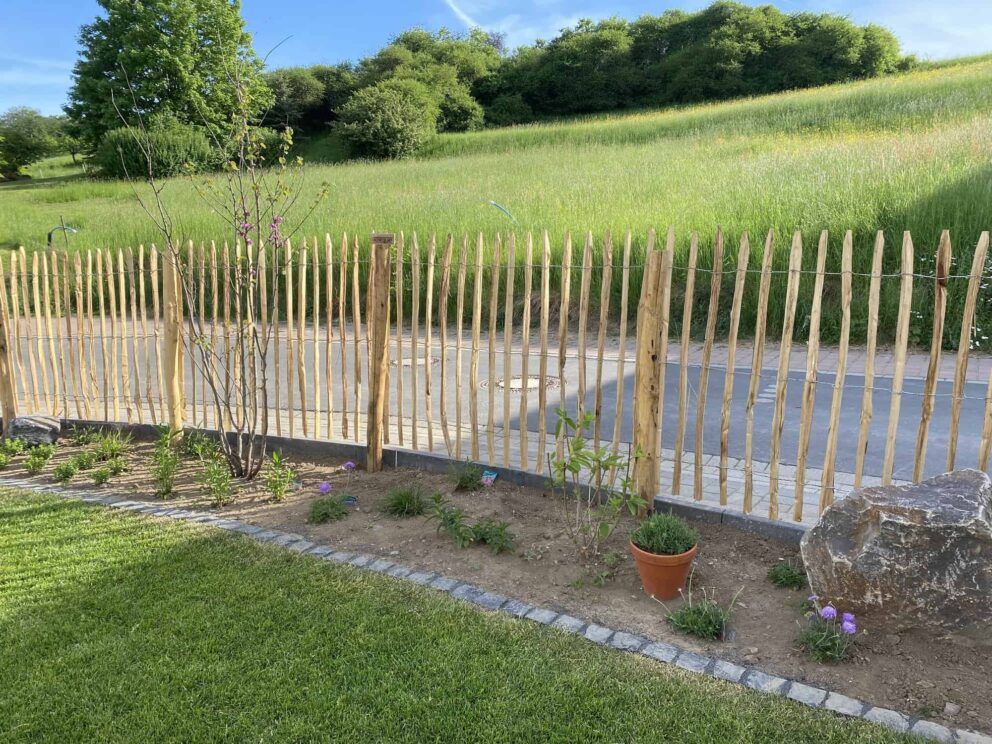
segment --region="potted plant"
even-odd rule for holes
[[[630,549],[636,563],[645,593],[662,600],[676,597],[685,584],[698,547],[698,531],[690,526],[684,519],[671,513],[657,513],[648,518],[631,534]]]

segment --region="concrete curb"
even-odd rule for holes
[[[602,626],[547,608],[534,607],[524,602],[451,578],[401,565],[377,556],[340,551],[329,545],[317,545],[297,534],[263,529],[237,520],[221,518],[207,512],[172,508],[155,503],[132,500],[123,495],[99,494],[80,488],[41,487],[31,482],[0,478],[0,488],[12,488],[53,495],[146,515],[193,522],[241,534],[247,539],[273,544],[332,563],[348,564],[354,568],[378,573],[440,591],[483,610],[497,612],[539,623],[575,635],[600,646],[641,655],[661,663],[674,665],[688,672],[701,674],[769,694],[783,696],[802,705],[872,722],[902,733],[910,733],[929,740],[975,744],[992,744],[992,736],[965,729],[951,729],[940,724],[869,704],[847,696],[713,657],[702,655],[674,645]]]

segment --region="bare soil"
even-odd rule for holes
[[[547,493],[501,482],[477,492],[456,492],[449,476],[413,470],[394,470],[376,474],[345,470],[341,459],[292,463],[302,484],[281,503],[273,503],[260,480],[239,489],[234,503],[215,512],[265,527],[298,533],[313,541],[381,556],[412,567],[430,570],[542,606],[548,606],[603,625],[634,632],[854,696],[875,704],[960,727],[992,730],[992,698],[990,684],[992,640],[986,635],[934,633],[922,628],[899,632],[863,622],[850,660],[837,664],[817,664],[796,648],[807,593],[774,587],[766,578],[767,570],[781,560],[799,561],[797,547],[726,526],[698,523],[701,539],[692,582],[695,594],[711,593],[724,604],[740,592],[725,641],[702,642],[673,631],[665,621],[666,607],[643,593],[626,541],[633,522],[623,523],[603,549],[620,561],[607,576],[605,564],[583,565],[563,526],[559,500]],[[383,513],[383,504],[391,488],[418,482],[428,494],[440,493],[473,521],[485,517],[508,522],[515,538],[515,552],[494,556],[484,545],[459,548],[426,517],[394,518]],[[149,459],[152,445],[140,442],[129,457],[130,471],[98,489],[155,499]],[[333,494],[357,497],[357,505],[343,521],[319,525],[307,523],[310,504],[319,497],[318,484],[329,481]],[[201,466],[194,461],[184,464],[171,505],[212,508],[196,478]],[[52,467],[80,448],[66,444],[35,481],[51,484]],[[79,473],[72,482],[93,487],[87,473]],[[18,458],[7,473],[26,476]],[[956,715],[944,715],[948,701],[961,709]],[[667,603],[672,610],[682,599]]]

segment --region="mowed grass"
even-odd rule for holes
[[[434,592],[194,526],[159,523],[47,497],[6,492],[0,498],[0,740],[77,742],[212,741],[484,741],[877,742],[912,741],[880,728],[672,669],[633,656],[602,650],[567,634],[501,616],[484,614]]]

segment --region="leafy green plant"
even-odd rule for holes
[[[398,517],[409,517],[422,515],[427,507],[422,487],[418,484],[396,487],[388,493],[384,509],[390,515]]]
[[[785,561],[777,564],[768,570],[767,575],[768,580],[776,586],[796,590],[800,590],[806,585],[806,577],[804,572],[801,567],[795,565],[789,561]]]
[[[15,457],[25,452],[26,446],[23,440],[9,437],[3,439],[0,443],[0,449],[5,454],[11,457]]]
[[[509,525],[504,521],[497,521],[490,519],[484,519],[472,526],[473,538],[475,542],[488,545],[494,554],[499,554],[505,552],[513,552],[515,537],[509,529]]]
[[[270,463],[265,476],[265,484],[273,501],[282,501],[285,497],[296,478],[296,474],[283,454],[279,452],[272,452]]]
[[[105,466],[110,471],[113,476],[117,476],[122,474],[128,470],[128,465],[126,459],[122,457],[118,457],[107,461]]]
[[[602,545],[613,532],[624,513],[636,514],[648,504],[635,493],[630,475],[631,461],[640,457],[639,453],[621,455],[607,447],[596,448],[588,444],[586,434],[596,420],[591,411],[574,418],[559,408],[556,435],[563,439],[564,445],[561,456],[549,456],[548,461],[552,489],[560,496],[561,516],[567,532],[583,557],[598,557]]]
[[[705,640],[722,639],[731,616],[733,607],[740,593],[735,596],[726,608],[715,599],[715,591],[707,595],[704,589],[702,600],[696,600],[693,595],[692,580],[690,579],[687,592],[684,593],[684,601],[681,606],[667,614],[666,620],[674,629]]]
[[[55,445],[51,444],[41,444],[36,446],[31,449],[24,463],[25,468],[29,473],[33,475],[41,472],[48,463],[54,454],[56,449]]]
[[[108,482],[113,475],[108,467],[102,467],[92,471],[91,477],[95,485],[102,485]]]
[[[483,471],[481,467],[469,461],[452,464],[451,477],[456,490],[469,491],[476,491],[482,489],[482,477]]]
[[[97,461],[96,453],[89,451],[84,451],[71,456],[68,461],[79,471],[87,471],[93,468]]]
[[[466,523],[463,512],[444,500],[441,494],[435,494],[432,498],[432,503],[428,511],[428,520],[437,522],[437,532],[444,530],[452,538],[459,547],[464,548],[469,546],[475,539],[474,529]]]
[[[97,461],[104,462],[124,456],[130,450],[132,442],[132,438],[131,434],[120,431],[113,431],[100,434],[97,440],[95,450]]]
[[[178,452],[182,457],[195,458],[201,461],[217,456],[221,450],[215,439],[198,430],[191,430],[184,433],[181,438],[174,433],[170,433],[170,440],[174,442],[178,440]]]
[[[53,471],[53,477],[57,482],[62,483],[68,482],[75,476],[78,471],[77,467],[73,463],[71,459],[56,466]]]
[[[96,429],[89,427],[83,427],[77,426],[72,429],[68,436],[71,443],[76,446],[87,446],[96,443],[100,436],[100,432]]]
[[[846,612],[840,615],[832,605],[826,605],[818,611],[814,609],[807,614],[806,624],[802,627],[799,637],[799,646],[814,660],[820,663],[839,662],[846,659],[857,631],[856,619],[854,613]],[[815,602],[817,598],[811,596],[810,601]]]
[[[658,555],[679,555],[688,551],[697,544],[699,536],[698,531],[691,526],[682,518],[670,512],[655,514],[643,521],[634,531],[631,535],[631,540],[635,546],[646,552]]]
[[[317,499],[310,504],[308,521],[315,524],[322,524],[328,522],[341,520],[348,516],[349,510],[343,502],[342,497],[334,496],[330,496]]]
[[[218,457],[205,460],[200,479],[200,483],[210,497],[214,506],[222,506],[233,502],[233,486],[229,465]]]
[[[162,497],[168,497],[173,493],[176,479],[181,460],[180,455],[175,446],[175,432],[162,428],[154,446],[152,457],[152,474],[157,486],[157,494]]]
[[[5,470],[9,466],[11,457],[6,453],[0,451],[0,470]]]

